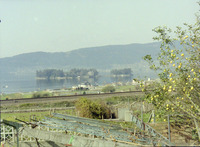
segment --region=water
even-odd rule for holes
[[[1,75],[1,87],[0,92],[7,93],[26,92],[35,91],[37,89],[36,82],[34,75],[20,75],[8,74],[4,74],[6,75]]]
[[[99,80],[90,79],[70,80],[60,79],[62,80],[37,80],[35,76],[35,74],[23,75],[5,74],[6,75],[1,75],[1,84],[0,93],[4,93],[8,94],[9,93],[28,92],[43,90],[48,89],[54,89],[71,88],[72,86],[76,86],[85,82],[88,82],[92,84],[93,85],[103,85],[115,82],[126,82],[131,81],[132,78],[131,77],[127,78],[112,78],[108,76],[110,75],[102,75],[97,79]]]

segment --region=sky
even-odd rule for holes
[[[65,52],[80,48],[100,46],[139,43],[148,43],[153,42],[152,38],[157,35],[151,30],[154,28],[161,25],[161,26],[165,25],[173,29],[177,26],[183,26],[183,23],[195,23],[195,13],[199,11],[199,7],[197,3],[198,0],[1,0],[0,3],[0,58],[5,57],[9,57],[20,54],[25,53],[41,51],[46,52]]]

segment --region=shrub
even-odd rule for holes
[[[104,118],[109,118],[110,116],[110,110],[107,105],[101,102],[96,101],[92,101],[86,98],[82,98],[80,99],[75,103],[76,111],[80,112],[79,113],[79,116],[84,117],[91,118],[102,119],[102,115],[103,117]]]
[[[37,98],[41,97],[41,94],[37,92],[33,94],[32,98]]]
[[[33,94],[32,97],[33,98],[47,97],[51,96],[51,94],[47,92],[37,92]]]
[[[109,92],[115,92],[115,90],[116,90],[114,86],[110,85],[108,85],[102,88],[102,92],[106,92],[104,93]]]

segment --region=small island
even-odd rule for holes
[[[91,78],[96,79],[98,78],[98,74],[99,74],[97,70],[95,69],[78,69],[74,68],[67,72],[62,71],[64,70],[56,69],[51,69],[37,70],[36,73],[36,78],[39,79],[49,79],[47,80],[52,79],[89,79]]]
[[[132,77],[133,76],[131,68],[125,68],[123,69],[115,69],[111,70],[110,75],[111,73],[111,77]]]

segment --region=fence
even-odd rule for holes
[[[25,135],[22,133],[24,128],[21,126],[18,128],[16,127],[18,123],[14,123],[15,125],[12,126],[8,123],[13,123],[11,122],[4,120],[2,121],[1,119],[1,123],[0,125],[1,129],[0,138],[2,144],[13,144],[15,142],[34,142],[36,141],[36,138],[34,137],[30,137],[30,135]],[[39,126],[35,129],[39,130],[43,130],[53,132],[64,132],[63,130],[55,129],[56,128],[51,128],[43,126]],[[41,139],[37,139],[39,141],[44,141]],[[30,124],[29,127],[30,128],[31,128]]]
[[[50,138],[47,136],[51,133],[49,132],[65,133],[65,135],[67,130],[67,135],[78,135],[83,134],[86,137],[92,137],[92,135],[94,139],[95,135],[99,140],[100,141],[107,139],[103,142],[110,140],[121,142],[125,142],[129,144],[134,143],[142,145],[148,145],[152,144],[153,145],[158,144],[158,142],[146,136],[144,136],[140,133],[136,134],[133,134],[134,130],[129,129],[125,130],[118,125],[109,124],[101,121],[85,118],[76,117],[54,113],[53,116],[57,118],[50,118],[46,117],[43,121],[32,123],[31,127],[29,124],[29,130],[28,128],[18,124],[14,122],[4,121],[1,124],[2,131],[1,132],[1,142],[8,142],[6,143],[17,141],[19,145],[19,142],[37,142],[47,138],[55,140],[59,137],[55,138],[56,135],[51,135]],[[77,136],[75,140],[84,141],[84,138],[80,139],[79,136]],[[23,133],[25,132],[23,131],[27,132],[28,129],[29,133]],[[38,133],[37,130],[41,130]],[[68,120],[63,120],[63,119],[67,119]],[[59,118],[61,119],[56,119]],[[37,134],[39,135],[34,135]]]
[[[131,122],[133,122],[138,125],[137,126],[145,131],[151,133],[153,137],[154,136],[163,140],[167,143],[170,144],[172,141],[174,145],[186,145],[184,146],[191,145],[198,145],[198,134],[200,137],[199,121],[198,123],[196,119],[191,119],[187,120],[184,118],[189,118],[188,115],[184,114],[163,115],[161,121],[161,119],[157,120],[155,118],[155,114],[153,109],[148,110],[144,111],[144,104],[141,102],[139,106],[137,102],[137,110],[140,110],[135,113],[134,115],[134,111],[129,111],[131,110],[127,108],[125,109],[118,109],[119,119]],[[176,119],[181,116],[186,116],[181,119]],[[142,121],[144,120],[147,122],[146,124]],[[196,128],[196,134],[194,134],[195,130]],[[139,120],[138,116],[139,117],[141,118]],[[145,120],[144,118],[145,115]],[[160,122],[155,122],[158,121]],[[193,130],[192,128],[193,125]]]

